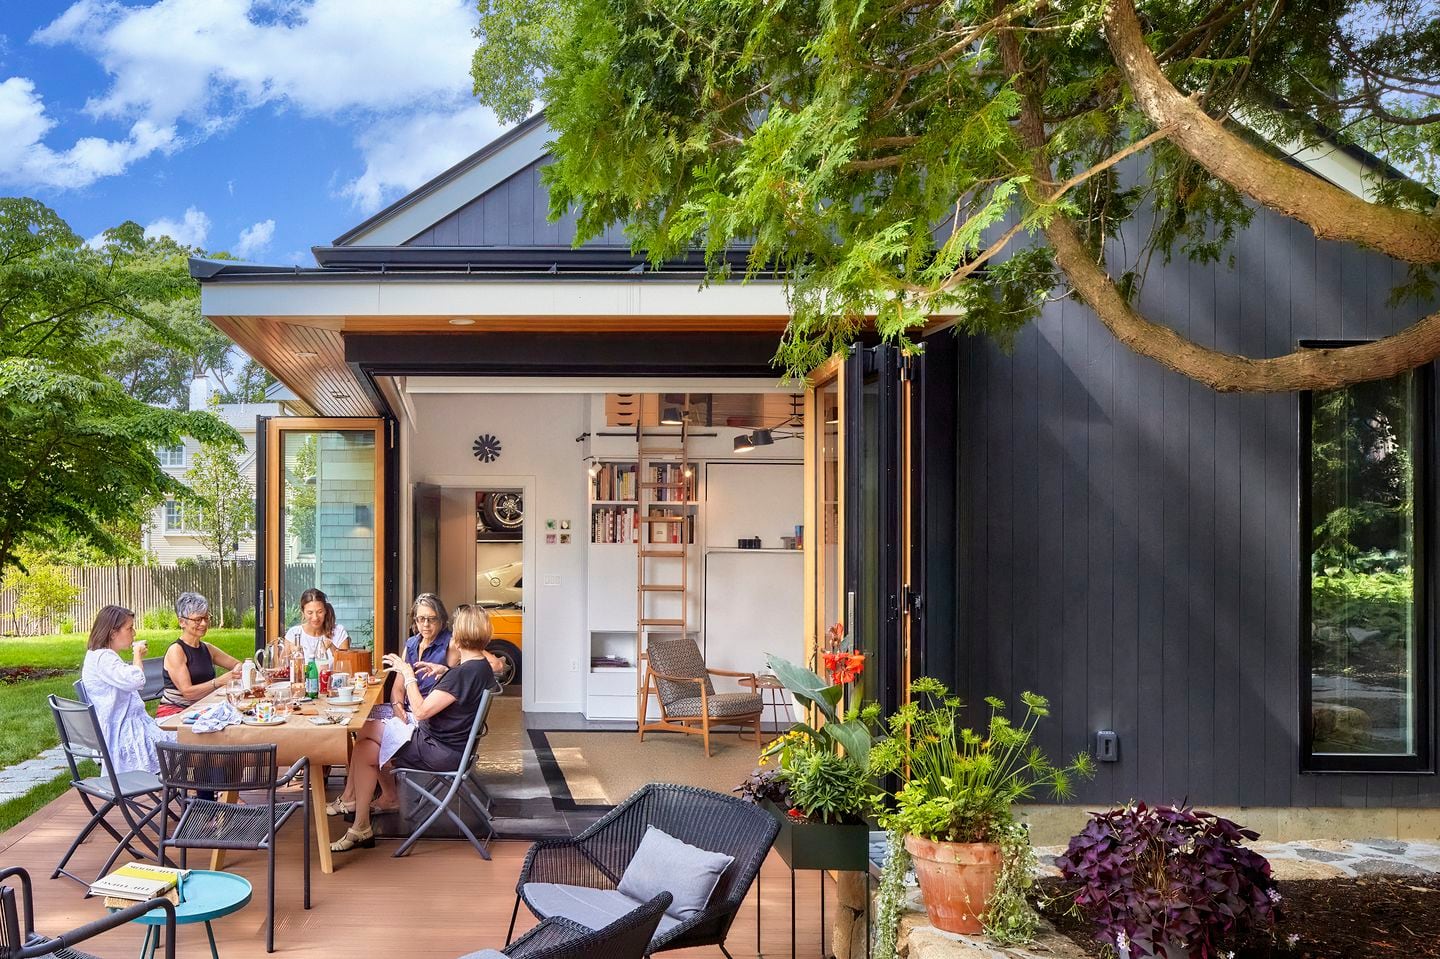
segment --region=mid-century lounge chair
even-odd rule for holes
[[[641,904],[621,891],[627,871],[651,828],[693,848],[688,852],[730,859],[702,904],[689,899],[682,910],[678,903],[668,908],[651,940],[646,954],[692,946],[715,945],[728,957],[724,944],[730,927],[779,830],[779,823],[761,807],[701,788],[655,782],[641,788],[574,839],[542,840],[532,845],[522,867],[507,940],[512,936],[521,901],[539,920],[561,917],[591,929],[603,929]],[[686,880],[696,873],[672,861],[660,877],[649,877],[676,892],[694,892]]]
[[[761,695],[755,691],[744,693],[716,693],[711,676],[755,679],[755,674],[707,668],[696,642],[691,637],[677,637],[673,639],[655,637],[649,640],[645,658],[646,678],[645,683],[647,711],[650,694],[659,698],[660,720],[639,723],[639,738],[643,742],[647,731],[677,732],[702,735],[706,755],[710,755],[710,734],[713,726],[724,726],[753,727],[756,743],[761,742],[761,719],[764,707]]]
[[[467,955],[461,959],[643,959],[659,922],[672,901],[671,894],[664,892],[597,931],[567,919],[556,917],[546,919],[501,951],[488,949]]]

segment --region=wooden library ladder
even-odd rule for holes
[[[687,449],[688,426],[682,419],[679,434],[648,435],[642,418],[637,424],[637,565],[636,624],[637,730],[646,724],[649,694],[647,659],[648,636],[653,633],[687,635],[690,602],[689,565],[689,541],[693,531],[690,507],[694,505],[694,482]],[[660,617],[653,608],[661,598],[668,609],[678,598],[679,616]],[[679,475],[669,482],[661,477],[663,467],[676,465]],[[674,507],[666,512],[655,508]]]

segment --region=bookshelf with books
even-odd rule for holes
[[[700,542],[702,518],[697,500],[698,463],[687,473],[676,463],[648,463],[642,474],[637,461],[617,457],[601,460],[589,482],[589,553],[586,572],[587,660],[580,666],[585,674],[585,713],[588,719],[634,721],[636,709],[636,549],[679,542],[682,535],[691,544]],[[703,599],[694,588],[686,599],[690,621],[698,624]],[[687,558],[692,583],[700,582],[702,551],[693,549]],[[658,613],[675,616],[682,599],[668,596],[659,601]],[[643,516],[640,504],[641,483],[656,484],[645,489]],[[699,642],[699,629],[690,632]]]

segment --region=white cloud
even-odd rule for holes
[[[425,113],[400,121],[382,121],[371,127],[358,140],[365,164],[364,172],[341,187],[340,192],[364,212],[373,212],[394,196],[411,190],[480,148],[500,131],[491,111],[474,103],[460,109]]]
[[[275,230],[275,219],[267,219],[242,230],[236,243],[231,251],[237,257],[244,260],[252,259],[267,250],[273,238]]]
[[[110,85],[89,98],[84,110],[95,119],[132,122],[131,154],[166,133],[168,151],[234,126],[246,112],[267,106],[356,123],[364,131],[357,140],[365,168],[340,191],[367,212],[478,148],[498,130],[490,112],[476,105],[470,91],[469,65],[473,51],[474,0],[274,0],[160,0],[140,7],[107,0],[78,0],[30,38],[36,43],[74,46],[93,56],[110,76]],[[135,158],[122,153],[109,164],[116,173]],[[98,154],[105,140],[85,149]]]
[[[377,111],[404,109],[425,98],[468,91],[474,12],[470,0],[339,0],[276,3],[272,0],[162,0],[141,8],[97,0],[80,0],[32,37],[38,43],[75,45],[95,56],[113,79],[109,90],[90,99],[86,109],[96,117],[142,116],[162,125],[184,118],[200,124],[222,120],[229,112],[282,102],[314,115],[332,115],[346,110]]]
[[[43,141],[57,123],[49,115],[32,81],[24,77],[10,77],[0,82],[0,183],[27,188],[42,187],[69,189],[84,187],[101,178],[121,173],[133,162],[159,150],[168,152],[176,147],[176,132],[173,126],[158,126],[145,118],[133,123],[125,140],[111,140],[99,137],[82,137],[65,150],[56,150]]]
[[[205,248],[211,226],[210,216],[192,205],[187,208],[180,221],[162,217],[148,224],[145,228],[144,234],[148,239],[164,235],[169,237],[181,245],[201,249]]]

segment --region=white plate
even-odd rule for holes
[[[363,701],[363,697],[340,698],[332,697],[327,700],[330,705],[337,706],[357,706]]]
[[[245,717],[241,719],[244,725],[255,726],[275,726],[285,724],[289,718],[276,718],[269,721],[262,721],[255,718]]]
[[[311,716],[307,718],[310,723],[319,726],[324,726],[333,724],[331,720],[324,716]]]

